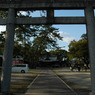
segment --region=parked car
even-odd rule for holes
[[[29,69],[28,64],[16,64],[12,66],[12,72],[18,72],[25,73],[29,72]]]

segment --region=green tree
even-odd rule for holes
[[[42,54],[46,53],[47,48],[48,50],[55,47],[55,48],[58,47],[57,42],[56,44],[57,39],[61,39],[60,40],[62,39],[58,33],[58,29],[55,28],[51,25],[17,25],[15,31],[14,47],[14,56],[21,55],[27,60],[31,62],[31,60],[36,61],[37,61]],[[17,11],[17,16],[16,16],[17,18],[20,17],[22,18],[27,17],[31,18],[31,11],[26,11],[26,14],[25,11],[23,15],[22,12],[23,11]],[[1,18],[3,16],[5,19],[7,16],[7,11],[2,11],[0,15]],[[44,11],[43,13],[45,14]],[[33,40],[31,40],[32,38]],[[34,39],[33,38],[34,36]]]
[[[0,18],[6,18],[8,15],[8,11],[0,11]]]
[[[32,50],[30,53],[31,47],[32,49],[32,44],[31,37],[35,36],[33,34],[35,31],[36,30],[32,28],[31,25],[17,25],[15,31],[15,38],[14,43],[15,41],[14,46],[14,56],[20,55],[23,56],[24,60],[25,61],[29,60],[27,61],[31,62],[31,54]],[[17,17],[26,18],[24,17],[29,17],[30,18],[31,17],[30,12],[31,11],[24,11],[24,15],[22,11],[18,11],[17,13]]]
[[[41,26],[40,27],[38,30],[39,33],[38,34],[33,41],[33,47],[35,47],[34,50],[35,53],[33,54],[36,54],[35,57],[36,60],[39,59],[39,58],[42,54],[46,52],[46,50],[50,50],[52,48],[57,48],[58,46],[56,42],[58,38],[59,39],[61,40],[63,38],[59,36],[61,35],[58,34],[58,29],[55,28],[51,25],[43,25]]]
[[[69,45],[69,53],[68,54],[69,58],[73,59],[74,58],[77,60],[83,61],[88,67],[89,62],[89,58],[88,49],[88,43],[87,38],[85,34],[83,34],[81,38],[83,38],[78,41],[74,41],[76,40],[71,41],[71,43]]]

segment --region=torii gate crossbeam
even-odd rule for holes
[[[3,58],[2,76],[2,92],[6,94],[10,92],[10,87],[11,71],[11,67],[13,51],[13,43],[14,37],[15,25],[18,24],[29,24],[33,25],[43,24],[86,24],[87,28],[88,35],[89,49],[90,59],[91,69],[92,91],[90,94],[91,95],[95,95],[95,63],[94,65],[95,59],[95,25],[94,10],[93,10],[95,7],[95,0],[0,0],[0,9],[8,10],[8,18],[6,19],[0,19],[0,24],[3,25],[7,25],[7,29],[6,35],[5,46]],[[85,17],[54,17],[54,10],[56,9],[84,9],[85,11]],[[41,18],[43,17],[37,18],[17,18],[16,19],[15,14],[17,10],[47,10],[47,17]]]

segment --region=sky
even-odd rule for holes
[[[64,37],[63,38],[63,40],[61,41],[58,40],[57,42],[59,46],[68,51],[69,48],[68,47],[69,43],[73,40],[79,41],[77,40],[81,39],[81,35],[86,33],[86,25],[84,24],[70,24],[72,25],[68,24],[63,25],[65,24],[60,24],[58,25],[53,25],[54,27],[59,29],[60,36]],[[80,16],[83,17],[84,15],[84,10],[55,10],[54,12],[54,16],[57,17],[76,17]],[[33,12],[31,15],[34,17],[41,17],[41,11],[35,11],[37,12]],[[4,26],[0,26],[0,31],[5,31],[6,29],[6,27]],[[25,14],[25,12],[21,12],[24,14]]]

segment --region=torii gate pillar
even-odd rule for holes
[[[11,8],[9,8],[8,15],[7,23],[6,30],[7,30],[5,38],[5,47],[3,57],[2,75],[1,83],[2,87],[1,85],[1,91],[4,93],[10,93],[10,85],[11,73],[11,69],[12,63],[11,65],[12,61],[13,53],[14,37],[15,23],[15,10]]]
[[[90,95],[95,95],[95,25],[94,16],[94,12],[93,8],[89,6],[89,8],[88,6],[85,10],[85,14],[87,23],[87,30],[88,34],[87,32],[88,36],[88,40],[89,48],[90,59],[91,73],[91,81],[92,91]]]

